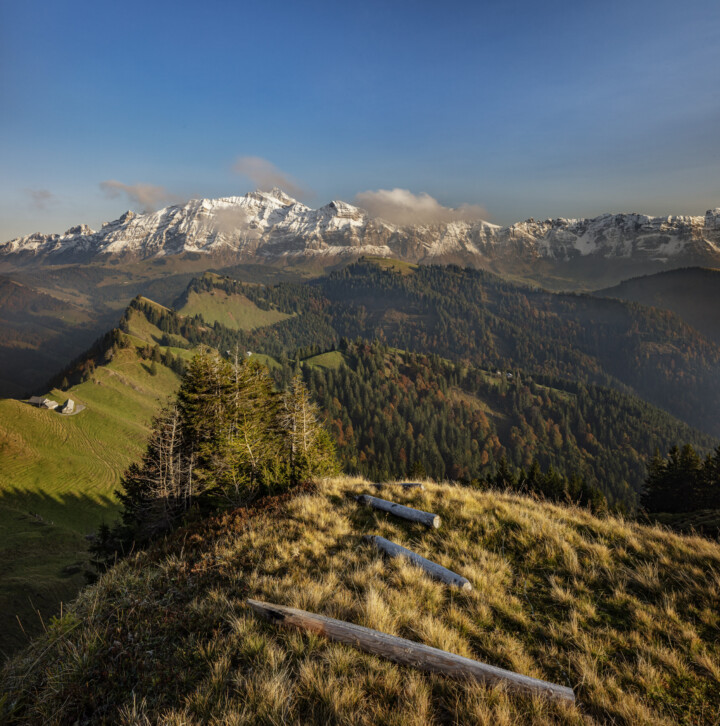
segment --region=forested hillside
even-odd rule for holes
[[[524,374],[487,371],[473,366],[456,364],[435,356],[401,352],[377,343],[357,343],[346,346],[330,366],[327,355],[311,358],[302,366],[305,382],[321,406],[342,458],[344,469],[376,480],[422,475],[471,482],[494,472],[503,458],[511,468],[529,470],[536,460],[543,470],[552,467],[569,477],[574,475],[603,492],[611,503],[633,509],[646,474],[646,465],[656,449],[665,452],[677,441],[690,441],[707,451],[715,441],[637,398],[598,386]],[[276,368],[275,376],[281,380],[283,372]]]
[[[487,369],[520,369],[534,375],[542,374],[578,382],[608,386],[637,395],[710,434],[720,435],[720,348],[670,312],[588,295],[556,294],[513,284],[486,272],[455,267],[415,266],[389,261],[364,260],[306,284],[283,284],[267,287],[205,277],[195,289],[219,289],[246,297],[262,310],[276,310],[292,316],[284,321],[246,333],[227,330],[216,321],[211,332],[187,332],[198,339],[203,336],[221,349],[236,344],[277,357],[328,350],[344,338],[378,339],[398,348],[421,353],[432,352],[451,359],[463,360]],[[187,322],[168,319],[157,323],[169,332],[179,332]]]
[[[432,355],[400,351],[381,342],[341,340],[328,352],[311,343],[315,340],[335,341],[334,333],[312,288],[297,286],[301,294],[283,300],[280,295],[290,293],[287,287],[273,288],[277,305],[292,311],[294,317],[250,334],[175,313],[144,299],[135,300],[120,324],[137,326],[136,315],[153,324],[158,341],[165,345],[207,344],[224,352],[249,351],[271,366],[278,386],[286,386],[301,360],[304,380],[320,404],[336,442],[346,470],[375,478],[420,474],[469,481],[490,475],[504,457],[514,469],[528,469],[535,459],[544,470],[551,465],[565,476],[576,475],[603,492],[611,503],[633,510],[645,475],[645,467],[657,448],[663,453],[677,442],[689,442],[706,452],[717,442],[631,394],[585,381],[574,381],[517,368],[489,369]],[[305,330],[299,329],[298,343],[305,346],[287,352],[274,335],[289,334],[299,320],[304,320]],[[265,288],[246,286],[246,293],[260,304]]]
[[[53,379],[54,397],[87,403],[88,410],[68,419],[7,400],[5,424],[0,423],[1,477],[6,476],[3,505],[14,523],[3,543],[7,562],[23,563],[23,574],[7,568],[3,593],[10,614],[21,610],[17,593],[38,580],[32,607],[51,608],[82,574],[82,535],[115,507],[90,497],[110,495],[129,459],[141,447],[162,398],[174,392],[193,347],[204,343],[229,357],[248,354],[271,367],[277,384],[284,387],[299,370],[320,407],[345,469],[376,479],[425,475],[479,483],[506,465],[513,477],[551,471],[568,481],[574,478],[605,493],[611,505],[634,509],[649,461],[657,448],[664,455],[674,444],[691,444],[703,455],[718,442],[638,398],[601,363],[616,364],[603,345],[628,358],[627,380],[645,374],[666,381],[658,390],[690,407],[703,399],[709,411],[718,382],[708,381],[717,349],[670,314],[581,296],[558,296],[514,286],[481,272],[390,264],[390,270],[367,261],[310,284],[253,285],[208,275],[194,282],[191,289],[200,303],[207,290],[222,290],[223,312],[235,315],[228,301],[240,300],[248,328],[273,316],[285,318],[252,330],[238,330],[196,315],[184,315],[144,298],[136,298],[122,316],[118,328],[104,336]],[[591,311],[593,304],[617,314],[610,320],[583,328],[570,319],[579,304]],[[20,523],[37,515],[36,533],[28,541]],[[73,580],[58,588],[61,567],[76,566]],[[41,565],[41,553],[50,540],[58,557]],[[652,346],[667,346],[669,358],[650,356]],[[36,495],[39,487],[51,487],[62,499]],[[88,446],[88,425],[102,445]],[[574,360],[580,374],[568,377]],[[20,629],[5,644],[17,644]],[[628,351],[649,353],[635,360]]]

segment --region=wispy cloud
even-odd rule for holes
[[[139,183],[130,185],[114,180],[100,182],[100,187],[107,197],[114,198],[125,196],[132,203],[140,206],[144,212],[154,211],[168,204],[179,200],[176,196],[171,194],[162,186]]]
[[[291,196],[299,198],[307,197],[311,191],[305,188],[291,176],[277,167],[271,162],[261,157],[245,156],[237,159],[233,167],[234,171],[246,177],[259,189],[268,191],[274,187],[278,187]]]
[[[36,209],[41,210],[45,210],[51,204],[57,201],[56,196],[49,190],[42,188],[27,188],[23,191],[29,197],[31,205]]]
[[[455,208],[445,207],[427,193],[414,194],[406,189],[395,188],[391,190],[366,191],[357,194],[354,202],[373,216],[379,217],[397,225],[426,224],[434,224],[453,221],[477,221],[489,217],[487,212],[482,206],[465,204]]]

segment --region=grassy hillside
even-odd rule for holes
[[[635,302],[672,311],[707,337],[720,344],[720,311],[717,305],[718,294],[720,293],[720,270],[703,268],[685,268],[626,280],[616,286],[596,291],[596,295]]]
[[[85,535],[115,517],[116,509],[113,493],[125,468],[142,453],[149,430],[148,426],[162,402],[177,389],[179,375],[159,363],[151,375],[151,362],[143,360],[134,346],[117,350],[112,360],[96,368],[89,379],[64,391],[53,389],[48,396],[62,403],[68,398],[87,407],[76,415],[64,416],[14,400],[0,400],[0,596],[0,652],[7,653],[26,641],[21,628],[32,634],[42,629],[44,619],[57,612],[61,602],[73,598],[84,582],[84,563],[87,558]],[[133,328],[131,339],[142,345],[148,341],[144,328]],[[187,355],[190,351],[175,351]]]
[[[207,292],[199,293],[194,291],[190,292],[184,305],[177,311],[181,314],[193,316],[199,314],[208,324],[218,322],[231,329],[246,330],[251,330],[278,322],[291,316],[276,310],[262,310],[246,297],[240,294],[229,294],[221,290],[214,290]]]
[[[336,370],[342,366],[346,359],[340,351],[330,351],[306,358],[303,363],[311,367],[318,367],[322,369],[331,369]]]
[[[428,483],[425,491],[392,491],[392,499],[441,515],[442,527],[433,532],[355,504],[354,495],[376,491],[362,480],[341,478],[321,483],[318,488],[200,522],[120,564],[89,589],[1,674],[0,716],[8,723],[298,724],[302,723],[385,724],[475,723],[484,724],[536,723],[713,724],[720,718],[720,545],[688,537],[517,496]],[[257,619],[244,604],[248,597],[292,606],[353,622],[575,688],[576,706],[553,705],[540,700],[510,696],[503,691],[424,674],[312,635],[282,629]],[[449,590],[404,561],[387,561],[360,539],[366,533],[380,534],[458,571],[473,583],[471,592]]]

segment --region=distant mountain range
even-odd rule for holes
[[[169,256],[201,254],[220,261],[266,263],[318,260],[323,263],[366,255],[390,257],[412,262],[441,263],[451,262],[477,267],[493,267],[544,261],[561,264],[582,261],[633,261],[649,271],[691,265],[720,266],[720,208],[708,211],[705,216],[651,217],[639,214],[607,214],[591,219],[526,220],[504,228],[484,221],[458,221],[407,226],[393,225],[343,201],[333,201],[317,210],[308,207],[275,188],[269,192],[255,191],[239,197],[195,200],[142,215],[128,211],[117,220],[104,224],[98,232],[83,224],[60,234],[33,234],[0,244],[0,261],[59,263],[84,263],[107,259],[144,260]]]

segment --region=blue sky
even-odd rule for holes
[[[318,206],[334,198],[352,201],[358,193],[399,188],[430,195],[446,206],[481,205],[493,222],[508,223],[529,217],[590,216],[607,211],[639,211],[654,214],[701,213],[720,204],[720,8],[718,0],[595,2],[564,1],[430,2],[219,2],[104,2],[5,0],[0,6],[0,240],[35,231],[60,231],[81,221],[96,226],[130,208],[141,209],[149,200],[135,185],[152,188],[151,202],[246,193],[259,181],[238,172],[237,159],[258,156],[279,179],[286,178],[309,205]]]

